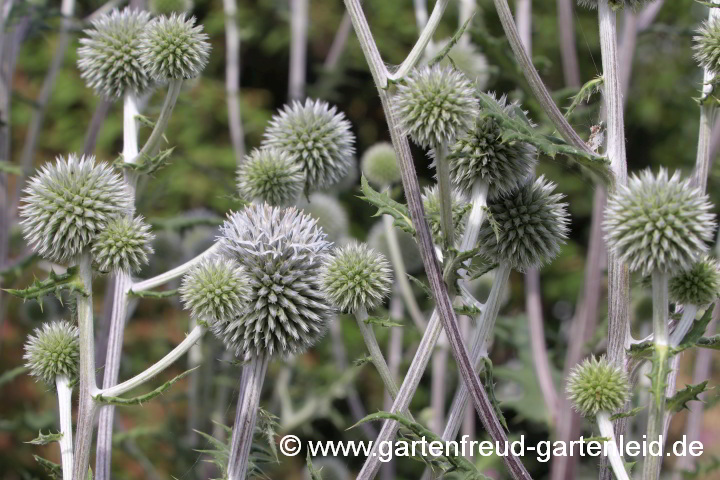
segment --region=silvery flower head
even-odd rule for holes
[[[146,28],[150,20],[150,15],[146,12],[126,8],[122,10],[115,10],[94,20],[91,28],[85,30],[85,38],[80,39],[81,46],[78,50],[78,64],[83,80],[99,95],[108,99],[118,98],[127,93],[141,93],[148,88],[150,80],[141,61],[142,54],[140,50],[140,35]]]
[[[237,356],[271,355],[280,354],[287,357],[303,352],[321,338],[325,331],[333,310],[326,300],[321,288],[320,273],[331,245],[313,219],[294,208],[282,208],[254,204],[246,207],[243,211],[231,214],[221,228],[220,247],[225,257],[234,259],[244,267],[250,277],[250,298],[248,312],[223,325],[219,325],[214,331]]]
[[[598,359],[592,357],[579,364],[571,371],[567,384],[567,392],[575,410],[585,416],[593,416],[600,412],[612,413],[623,407],[630,395],[630,385],[625,371],[611,364],[603,357]]]
[[[434,186],[425,188],[422,197],[425,212],[434,241],[438,245],[442,244],[443,233],[440,219],[441,213],[441,204],[438,186]],[[458,190],[453,189],[451,192],[451,208],[454,227],[455,240],[459,239],[462,235],[464,230],[464,222],[466,215],[469,211],[468,204]]]
[[[52,321],[37,328],[29,335],[24,347],[24,359],[31,375],[48,384],[54,383],[57,376],[64,376],[72,380],[77,376],[79,360],[79,343],[78,328],[66,321]]]
[[[470,128],[478,112],[478,101],[475,95],[475,89],[471,82],[461,73],[451,68],[436,65],[413,70],[403,83],[398,84],[394,102],[395,112],[405,133],[417,144],[425,148],[435,148],[453,141],[460,133]]]
[[[121,215],[111,220],[102,231],[98,233],[93,241],[91,253],[94,261],[100,270],[106,272],[112,271],[114,272],[121,271],[129,273],[138,273],[142,267],[148,263],[148,256],[153,253],[152,242],[155,236],[150,232],[150,227],[141,216],[132,217]]]
[[[375,144],[366,150],[361,159],[361,170],[370,183],[377,188],[383,188],[401,180],[401,176],[394,148],[389,142],[380,142]]]
[[[151,21],[144,30],[140,38],[139,51],[143,65],[151,78],[158,82],[164,82],[174,79],[190,79],[198,77],[207,64],[211,47],[208,41],[208,35],[204,33],[202,26],[195,26],[195,16],[187,19],[185,14],[174,13],[169,16],[160,16]]]
[[[323,268],[321,275],[321,281],[324,291],[334,306],[345,312],[354,313],[361,309],[370,311],[380,306],[388,295],[392,286],[392,273],[388,262],[383,255],[370,248],[365,244],[352,243],[337,250]]]
[[[623,8],[628,8],[632,10],[636,10],[642,6],[654,0],[608,0],[608,3],[611,9],[615,11],[625,9]],[[598,0],[578,0],[578,4],[583,7],[591,9],[598,9]]]
[[[490,68],[486,56],[479,51],[476,45],[469,42],[461,42],[454,43],[448,53],[438,64],[444,67],[454,67],[465,75],[468,79],[472,81],[478,90],[485,90],[490,77]],[[432,44],[426,50],[426,58],[431,61],[444,50],[452,39],[446,38]]]
[[[534,170],[537,160],[537,152],[535,147],[527,143],[516,140],[505,140],[498,121],[481,113],[475,120],[473,127],[459,136],[455,143],[451,145],[448,157],[451,178],[454,184],[458,186],[465,195],[471,195],[474,183],[479,180],[488,184],[488,196],[492,198],[512,192],[525,183]],[[508,104],[505,96],[496,101],[510,117],[514,116],[515,109],[519,108],[517,104]]]
[[[224,326],[238,318],[246,312],[251,296],[251,280],[244,267],[233,259],[215,257],[204,260],[194,267],[183,277],[180,292],[181,298],[185,308],[189,309],[191,317],[200,322],[207,322],[214,331],[222,330]]]
[[[669,290],[670,298],[673,302],[685,305],[691,304],[698,306],[705,306],[715,301],[720,294],[720,266],[716,260],[706,256],[705,258],[693,264],[689,270],[678,273],[669,280]]]
[[[78,157],[72,154],[65,159],[59,156],[55,164],[43,166],[38,174],[30,179],[23,198],[24,203],[20,208],[21,225],[25,239],[39,255],[52,261],[64,263],[72,259],[88,247],[98,234],[105,229],[111,220],[130,211],[132,207],[130,196],[120,175],[113,171],[111,167],[104,163],[95,163],[94,157]]]
[[[704,68],[716,75],[720,72],[720,18],[714,17],[703,23],[693,38],[694,43],[693,47],[695,60]]]
[[[181,13],[190,11],[194,8],[193,0],[150,0],[149,5],[150,11],[155,15],[170,15],[173,13]]]
[[[310,195],[307,202],[303,201],[299,203],[299,208],[314,219],[325,234],[328,241],[335,243],[347,236],[349,231],[350,221],[348,214],[345,208],[336,197],[326,194],[317,192]]]
[[[305,182],[305,177],[302,166],[293,160],[287,152],[276,148],[265,148],[261,149],[254,149],[239,166],[237,174],[237,183],[240,196],[249,201],[266,202],[272,205],[281,206],[292,204],[302,193]]]
[[[397,240],[398,245],[403,263],[407,271],[411,273],[419,271],[423,268],[423,262],[416,242],[414,236],[394,226],[393,231]],[[387,230],[383,220],[377,222],[371,227],[367,237],[367,243],[370,247],[384,255],[385,257],[390,258]]]
[[[338,112],[336,108],[321,100],[314,100],[307,98],[304,104],[294,100],[291,105],[287,105],[272,118],[264,136],[263,146],[279,148],[289,153],[293,160],[301,164],[305,173],[308,190],[317,190],[329,187],[340,181],[347,173],[353,160],[355,139],[351,129],[351,125],[342,112]]]
[[[542,266],[557,256],[567,236],[569,219],[567,204],[562,202],[563,195],[554,193],[555,184],[541,177],[527,183],[514,192],[499,197],[488,203],[489,214],[481,229],[478,242],[484,255],[490,259],[509,263],[516,270],[521,271]]]
[[[626,186],[618,186],[616,191],[608,201],[604,225],[608,247],[634,271],[639,270],[644,275],[649,275],[655,270],[665,273],[672,273],[690,268],[693,263],[704,255],[708,249],[706,242],[712,239],[715,223],[708,197],[698,189],[691,186],[689,180],[682,180],[678,171],[671,178],[665,169],[661,169],[656,177],[649,169],[632,176]]]

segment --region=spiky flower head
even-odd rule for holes
[[[190,11],[194,8],[193,0],[151,0],[149,3],[149,8],[152,13],[156,15],[169,15],[173,13],[181,13]]]
[[[307,98],[304,104],[294,100],[291,105],[287,105],[272,118],[264,136],[263,146],[279,148],[288,152],[295,161],[301,164],[305,173],[308,189],[317,190],[329,187],[341,180],[347,173],[353,160],[355,139],[351,129],[351,125],[342,112],[338,112],[336,108],[321,100],[314,100]]]
[[[59,156],[55,164],[43,166],[39,173],[31,178],[25,191],[24,203],[20,208],[21,225],[25,239],[40,256],[59,263],[64,263],[82,252],[107,225],[112,219],[129,211],[132,207],[130,196],[120,176],[104,163],[95,164],[94,157],[78,157],[72,154],[65,159]]]
[[[143,65],[151,78],[158,82],[163,82],[174,79],[189,79],[198,77],[207,64],[211,47],[208,41],[208,35],[204,33],[202,26],[195,26],[195,17],[186,18],[184,13],[174,13],[169,16],[160,16],[151,21],[144,30],[140,39],[139,51]]]
[[[208,322],[211,326],[217,324],[224,325],[243,314],[247,309],[251,295],[250,278],[245,269],[234,259],[215,257],[203,261],[194,267],[183,277],[180,289],[181,299],[186,309],[190,310],[190,316],[198,321]]]
[[[608,3],[611,9],[615,11],[621,10],[625,8],[628,8],[632,10],[636,10],[642,6],[654,0],[608,0]],[[578,4],[583,7],[591,9],[598,9],[598,0],[578,0]]]
[[[212,329],[237,356],[271,355],[280,354],[286,357],[301,353],[314,344],[325,332],[332,310],[321,290],[320,271],[328,256],[331,244],[325,240],[325,235],[313,219],[294,208],[283,208],[254,204],[246,207],[243,211],[231,214],[221,228],[220,247],[223,254],[244,266],[250,277],[250,298],[248,312],[226,323],[218,324]]]
[[[497,198],[488,203],[489,213],[488,219],[481,228],[478,241],[484,255],[491,260],[507,262],[516,270],[521,271],[541,266],[550,261],[558,254],[567,237],[569,217],[567,210],[567,204],[562,202],[563,195],[554,193],[555,185],[542,176],[527,183],[514,192]]]
[[[720,72],[720,18],[714,17],[703,23],[696,33],[698,34],[693,37],[694,44],[693,47],[695,59],[701,66],[716,75]]]
[[[379,188],[382,188],[401,180],[401,177],[394,148],[389,142],[381,142],[375,144],[366,150],[361,159],[361,168],[364,175],[370,183]]]
[[[436,65],[432,67],[424,67],[413,70],[403,83],[398,84],[395,99],[395,107],[401,126],[414,142],[425,148],[434,148],[452,141],[463,131],[470,128],[474,119],[478,112],[478,103],[472,83],[461,73],[451,68]]]
[[[392,285],[392,276],[390,265],[383,255],[370,248],[365,244],[352,243],[335,251],[333,256],[324,267],[321,274],[321,281],[324,291],[333,305],[345,312],[353,313],[363,308],[367,311],[371,311],[380,306],[388,295]]]
[[[422,269],[423,263],[414,236],[396,227],[392,227],[397,241],[403,262],[408,272],[416,272]],[[375,223],[371,228],[367,237],[367,244],[375,250],[383,254],[386,258],[390,258],[390,254],[386,226],[382,220]]]
[[[84,32],[86,36],[80,40],[81,46],[78,50],[78,67],[88,87],[92,88],[98,95],[108,99],[118,98],[129,92],[138,93],[145,91],[149,85],[149,78],[141,61],[140,36],[150,21],[150,16],[147,12],[126,8],[122,10],[115,10],[94,20],[91,27]]]
[[[272,205],[281,206],[292,204],[302,193],[305,182],[305,176],[301,164],[295,162],[287,152],[276,148],[264,148],[262,149],[254,149],[244,160],[238,168],[237,177],[237,184],[240,195],[248,201],[266,202]]]
[[[458,186],[465,195],[471,195],[474,183],[479,180],[488,184],[488,196],[492,198],[512,192],[524,184],[533,171],[538,158],[536,148],[528,143],[516,140],[504,140],[502,129],[496,120],[481,113],[475,120],[473,127],[459,136],[457,140],[450,148],[447,160],[449,164],[451,178],[454,184]],[[513,103],[508,104],[506,97],[502,97],[496,102],[511,118],[519,105]]]
[[[630,387],[626,373],[621,369],[609,363],[605,357],[596,358],[592,357],[579,364],[572,370],[568,379],[567,388],[568,396],[577,412],[585,416],[593,416],[600,412],[612,413],[623,407],[630,395]]]
[[[317,192],[312,194],[308,198],[308,202],[303,201],[299,206],[304,212],[312,217],[325,234],[327,240],[336,243],[348,234],[350,222],[349,217],[345,208],[336,197],[326,194]]]
[[[705,258],[693,264],[689,270],[677,274],[672,277],[669,282],[669,293],[672,301],[684,305],[690,304],[698,306],[704,306],[709,304],[716,300],[720,294],[720,266],[716,260],[706,256]]]
[[[100,270],[106,272],[112,271],[116,272],[121,271],[129,273],[138,273],[142,267],[148,263],[148,256],[153,253],[152,242],[155,236],[150,232],[150,227],[144,220],[142,216],[133,217],[122,215],[111,220],[103,230],[99,232],[93,241],[91,253],[94,261]]]
[[[490,78],[490,68],[486,57],[478,49],[473,43],[460,41],[456,43],[452,46],[447,54],[439,63],[442,67],[450,67],[452,66],[464,74],[467,78],[473,82],[478,90],[484,91]],[[452,39],[446,38],[432,44],[426,50],[426,56],[429,61],[433,59],[443,51]]]
[[[634,271],[639,270],[644,275],[649,275],[655,270],[665,273],[672,273],[687,269],[708,251],[706,242],[711,240],[715,225],[715,217],[712,213],[708,197],[697,188],[691,186],[689,180],[682,180],[678,171],[671,178],[665,169],[661,169],[656,177],[649,169],[633,176],[626,185],[619,186],[607,205],[604,225],[608,247]]]
[[[430,227],[434,242],[437,244],[442,244],[442,228],[440,220],[441,212],[441,204],[438,186],[425,187],[422,197],[425,213]],[[451,203],[452,215],[456,240],[462,236],[464,229],[464,220],[469,210],[468,204],[458,190],[453,189],[451,192]]]
[[[37,328],[28,337],[24,347],[24,358],[32,376],[49,384],[54,383],[57,376],[65,376],[71,379],[75,378],[78,371],[79,355],[79,337],[77,327],[66,321],[52,321]]]

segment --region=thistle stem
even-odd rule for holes
[[[670,336],[670,345],[674,347],[678,346],[692,326],[695,320],[698,309],[698,305],[689,304],[683,305],[683,309],[682,317],[673,331]]]
[[[488,183],[477,179],[472,187],[471,206],[471,210],[467,218],[464,233],[459,248],[460,251],[467,251],[474,248],[479,236],[480,229],[485,219],[486,213],[487,198],[488,192]]]
[[[59,441],[61,456],[63,478],[72,479],[73,457],[73,445],[72,440],[73,436],[72,425],[72,391],[69,378],[64,375],[59,375],[55,378],[58,397],[59,416],[60,424],[60,432],[62,436]]]
[[[654,343],[657,345],[668,345],[669,302],[668,293],[668,288],[669,274],[655,270],[652,274],[653,313],[653,321]]]
[[[290,49],[289,80],[288,97],[292,100],[301,100],[304,95],[306,79],[306,71],[308,30],[309,0],[290,0],[290,30],[291,34]]]
[[[602,437],[606,437],[610,439],[606,444],[607,457],[617,480],[629,480],[629,477],[625,468],[623,459],[619,451],[617,444],[613,425],[610,419],[610,414],[602,411],[597,413],[596,420]]]
[[[233,427],[228,468],[228,480],[246,480],[248,462],[257,416],[262,388],[270,357],[266,355],[253,356],[249,363],[243,367],[241,382],[241,389],[238,401],[235,422]]]
[[[226,72],[225,76],[228,113],[230,128],[230,134],[237,165],[241,163],[245,154],[245,146],[244,131],[242,122],[239,85],[240,81],[240,35],[237,23],[237,0],[223,0],[225,27],[226,49]]]
[[[129,291],[137,292],[146,291],[167,283],[179,277],[204,260],[219,251],[219,244],[216,243],[202,253],[192,259],[177,267],[164,273],[146,280],[134,283],[130,286]]]
[[[147,157],[151,157],[156,154],[168,124],[178,97],[182,87],[183,79],[174,79],[170,81],[164,103],[159,116],[149,137],[145,144],[137,155],[140,158]],[[132,163],[137,160],[125,158],[124,161]]]
[[[440,221],[443,239],[443,249],[447,252],[454,242],[454,225],[452,215],[452,188],[450,179],[449,166],[446,158],[447,154],[447,149],[446,145],[438,145],[434,148],[435,154],[435,164],[437,176],[437,181],[440,204]]]

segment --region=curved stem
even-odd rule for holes
[[[219,251],[219,244],[215,242],[215,244],[196,257],[175,268],[155,277],[138,282],[132,284],[129,289],[134,292],[146,291],[169,282],[181,276],[203,260]]]
[[[145,144],[137,155],[140,158],[146,157],[151,157],[156,154],[168,124],[181,89],[183,81],[182,79],[174,79],[170,81],[164,103],[161,112],[149,137]],[[133,163],[137,159],[124,158],[124,162]]]
[[[695,320],[698,309],[697,305],[687,304],[684,307],[681,319],[670,335],[670,345],[674,347],[680,344],[680,343],[692,326]]]
[[[288,96],[291,100],[300,100],[305,96],[306,71],[308,31],[309,0],[290,0],[290,13],[291,17],[290,24],[290,55]]]
[[[609,442],[606,443],[606,449],[607,457],[615,475],[618,480],[629,480],[629,477],[625,468],[623,459],[619,451],[616,440],[613,425],[610,419],[609,413],[605,412],[599,412],[596,416],[597,423],[602,437],[610,438]]]
[[[72,479],[73,457],[73,445],[72,441],[73,437],[72,424],[72,390],[68,377],[64,375],[60,375],[56,377],[56,385],[58,397],[58,401],[61,439],[59,441],[60,447],[63,478]]]
[[[452,188],[450,178],[449,165],[446,159],[447,150],[445,145],[437,145],[434,150],[435,152],[435,163],[437,178],[438,191],[440,202],[440,221],[443,238],[443,246],[446,252],[453,245],[454,233],[454,227],[452,215],[452,199],[451,201]]]
[[[488,190],[488,183],[478,180],[473,184],[471,202],[471,210],[468,216],[462,240],[459,246],[460,251],[467,251],[474,248],[479,236],[480,229],[485,219]]]
[[[239,92],[240,76],[240,35],[237,23],[237,0],[223,0],[225,24],[226,54],[226,72],[225,77],[230,135],[237,164],[241,163],[245,154],[245,147],[244,132],[241,115],[241,108]]]

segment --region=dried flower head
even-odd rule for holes
[[[313,219],[294,208],[281,209],[267,204],[246,206],[243,211],[230,215],[221,228],[220,244],[223,254],[244,266],[250,277],[250,299],[248,312],[226,323],[214,325],[213,330],[237,356],[269,355],[280,354],[286,357],[301,353],[314,344],[325,332],[332,310],[322,293],[319,276],[323,264],[327,259],[331,244],[325,240],[325,235]]]
[[[301,164],[306,176],[307,185],[310,190],[317,190],[331,186],[341,180],[347,173],[353,160],[355,139],[351,129],[351,125],[342,112],[338,112],[336,108],[323,101],[307,99],[304,104],[294,100],[291,105],[287,105],[273,117],[264,135],[263,146],[279,148],[288,152],[296,162]]]
[[[682,180],[678,171],[670,178],[664,168],[655,177],[649,169],[632,176],[626,186],[619,186],[607,204],[605,222],[606,240],[609,248],[624,261],[628,263],[630,270],[640,270],[643,275],[649,275],[655,270],[666,273],[672,273],[687,269],[708,251],[706,242],[712,239],[715,223],[708,197],[698,189],[691,186],[689,180]]]
[[[395,99],[395,108],[402,127],[415,143],[425,148],[434,148],[452,141],[463,131],[470,128],[478,112],[478,103],[472,83],[461,73],[453,69],[436,65],[413,70],[403,83],[398,84]]]
[[[485,256],[493,260],[507,262],[516,270],[521,271],[540,266],[552,260],[558,253],[567,236],[569,219],[567,204],[562,202],[563,195],[553,193],[556,185],[542,176],[527,183],[514,192],[497,198],[488,203],[489,213],[488,220],[483,224],[479,236],[479,243]]]
[[[608,3],[611,9],[615,11],[621,10],[625,8],[628,8],[632,10],[636,10],[642,6],[654,0],[608,0]],[[593,9],[598,9],[598,0],[578,0],[578,4],[582,7]]]
[[[92,22],[92,27],[84,31],[86,37],[80,40],[81,46],[78,50],[78,66],[82,77],[97,94],[108,99],[118,98],[127,93],[141,93],[149,87],[149,78],[141,62],[140,37],[150,20],[150,15],[146,12],[126,8],[122,10],[115,10],[98,18]]]
[[[690,304],[698,306],[705,306],[715,301],[720,294],[720,266],[716,260],[708,257],[706,257],[691,266],[687,271],[681,272],[673,276],[669,282],[669,293],[672,301],[684,305]]]
[[[368,311],[373,310],[381,305],[389,293],[392,285],[392,276],[390,265],[383,255],[370,248],[365,244],[352,243],[335,251],[333,256],[324,267],[321,274],[321,282],[324,290],[333,305],[345,312],[353,313],[363,308]]]
[[[25,239],[39,255],[55,262],[64,263],[82,252],[114,217],[126,214],[133,207],[121,177],[105,163],[96,164],[93,157],[77,157],[72,154],[65,159],[59,156],[55,164],[43,166],[39,173],[31,178],[25,192],[24,203],[20,208],[21,225]]]
[[[381,142],[372,146],[366,150],[361,159],[361,170],[370,183],[379,188],[383,188],[387,186],[400,181],[401,177],[394,148],[389,142]]]
[[[450,49],[448,53],[439,63],[442,67],[453,67],[460,71],[470,80],[474,82],[475,86],[478,90],[485,90],[490,78],[490,69],[486,56],[477,50],[479,49],[473,43],[460,41],[454,44]],[[432,44],[426,50],[426,56],[428,60],[432,60],[444,50],[452,39],[446,38]]]
[[[54,383],[57,376],[65,376],[70,379],[75,378],[78,372],[79,356],[79,341],[78,328],[66,321],[53,321],[36,328],[28,338],[24,347],[25,351],[24,358],[32,376],[49,384]]]
[[[198,77],[207,64],[211,47],[208,41],[208,35],[204,33],[202,26],[195,26],[195,16],[187,19],[185,14],[172,13],[170,17],[160,16],[151,21],[144,30],[140,39],[139,51],[143,65],[150,77],[159,82],[163,82],[173,79],[189,79]]]
[[[305,182],[305,176],[301,165],[293,160],[287,152],[276,148],[264,148],[262,149],[255,149],[246,157],[239,167],[237,174],[238,189],[241,196],[248,201],[265,202],[277,206],[284,206],[294,203],[302,192]]]
[[[693,38],[694,43],[693,47],[695,60],[704,68],[716,75],[720,72],[720,18],[714,17],[703,23]]]
[[[191,269],[183,278],[180,290],[181,298],[185,307],[190,310],[191,316],[198,321],[206,322],[212,325],[223,325],[234,320],[246,312],[251,296],[250,278],[245,269],[233,259],[215,257],[203,261]]]
[[[534,170],[537,160],[537,152],[535,147],[527,143],[515,140],[505,140],[500,126],[495,119],[481,114],[475,120],[474,127],[459,136],[457,140],[450,148],[448,159],[451,178],[454,184],[458,186],[464,194],[471,195],[473,186],[476,181],[485,182],[488,186],[488,196],[492,198],[512,192],[525,183]],[[507,97],[501,97],[496,103],[511,117],[515,115],[518,104],[507,104]]]
[[[156,15],[170,15],[173,13],[182,13],[191,11],[194,7],[193,0],[151,0],[149,3],[149,8],[152,13]]]
[[[345,208],[336,197],[322,193],[317,192],[312,194],[308,198],[309,202],[302,201],[299,206],[304,212],[316,220],[317,224],[324,232],[328,241],[337,242],[348,235],[350,222],[349,217]]]
[[[142,267],[148,263],[148,256],[153,253],[152,244],[154,236],[150,231],[150,227],[141,216],[132,217],[123,215],[111,220],[102,231],[98,233],[92,243],[92,251],[93,260],[101,271],[122,271],[130,273],[138,273]]]
[[[436,184],[435,186],[425,188],[422,196],[425,213],[430,227],[434,242],[439,245],[442,244],[442,228],[440,220],[441,210],[439,190]],[[451,205],[455,236],[455,240],[459,239],[462,235],[464,230],[464,222],[466,215],[469,211],[469,205],[458,190],[453,189],[451,193]]]
[[[394,226],[393,231],[397,240],[402,260],[405,267],[408,272],[417,272],[423,268],[423,262],[415,238],[410,234]],[[387,230],[382,220],[375,223],[371,228],[367,237],[367,244],[375,250],[383,254],[386,258],[390,258],[390,254],[387,236]]]
[[[575,367],[570,374],[567,385],[567,392],[575,410],[585,416],[593,416],[600,412],[612,413],[623,407],[630,395],[630,387],[626,373],[621,369],[611,364],[603,356],[599,359],[592,357]]]

